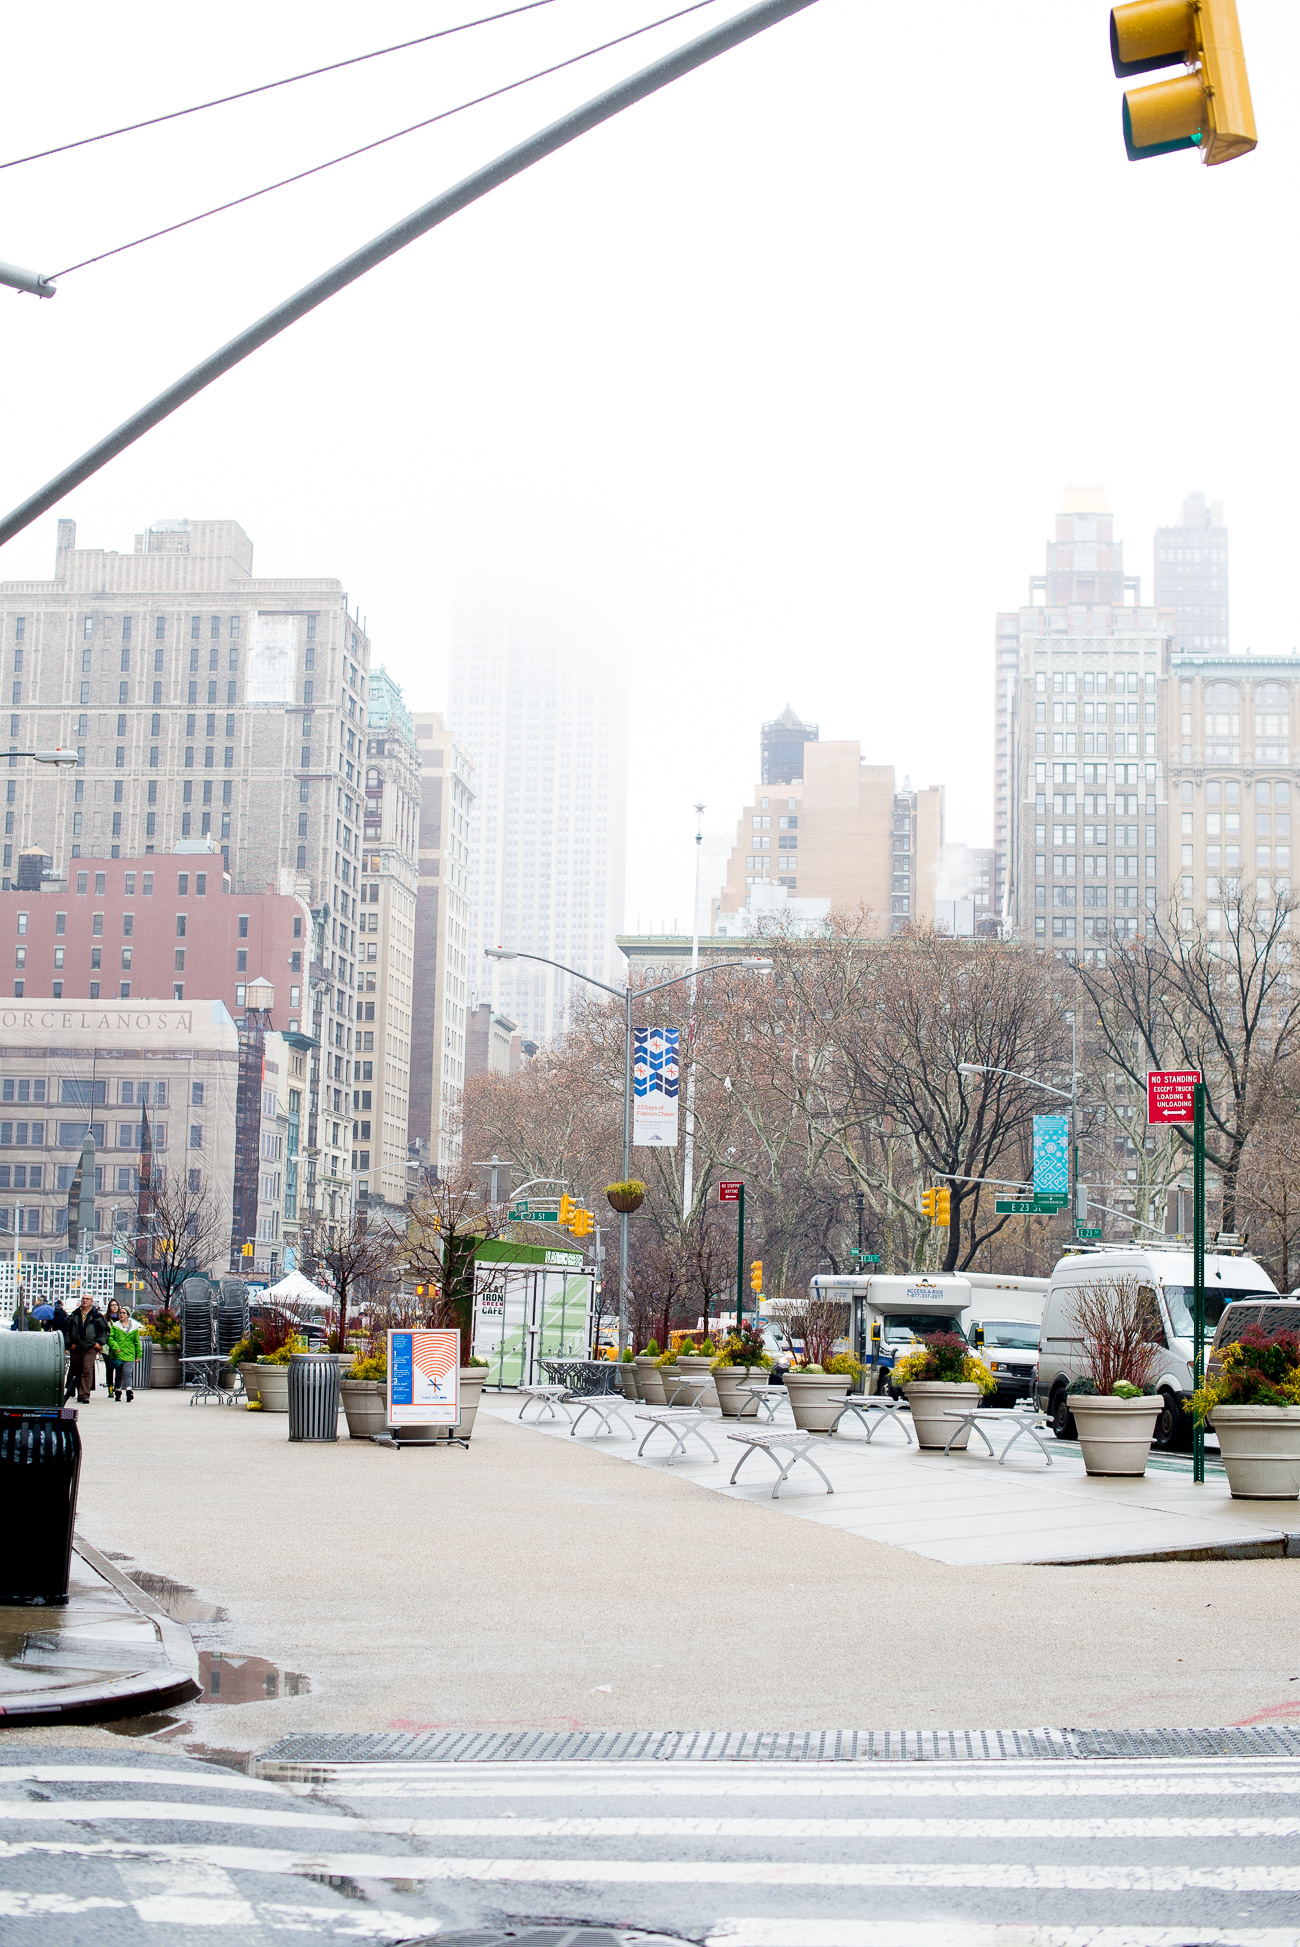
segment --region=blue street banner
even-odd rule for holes
[[[1037,1115],[1033,1116],[1033,1189],[1035,1197],[1050,1195],[1068,1199],[1069,1187],[1069,1124],[1066,1115]]]
[[[633,1145],[676,1147],[678,1132],[679,1029],[650,1028],[634,1031],[633,1088],[634,1096]]]

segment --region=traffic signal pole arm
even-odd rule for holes
[[[512,148],[380,234],[259,319],[164,390],[0,520],[0,545],[11,539],[144,434],[256,350],[356,280],[463,209],[604,122],[795,13],[815,4],[815,0],[764,0],[626,78]]]

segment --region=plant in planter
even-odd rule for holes
[[[655,1363],[659,1356],[659,1346],[655,1339],[651,1338],[640,1353],[636,1355],[633,1368],[636,1376],[637,1391],[642,1402],[653,1405],[665,1405],[662,1378]]]
[[[1087,1473],[1103,1477],[1135,1477],[1144,1474],[1153,1435],[1164,1401],[1151,1384],[1159,1362],[1158,1317],[1153,1317],[1152,1298],[1135,1276],[1120,1274],[1082,1288],[1074,1305],[1075,1326],[1089,1372],[1073,1381],[1066,1396],[1066,1409],[1074,1418]]]
[[[847,1388],[844,1372],[830,1369],[831,1361],[804,1360],[795,1362],[785,1374],[785,1384],[796,1426],[803,1431],[829,1433],[841,1409],[840,1401]]]
[[[177,1388],[180,1384],[181,1326],[179,1316],[165,1305],[142,1319],[140,1329],[143,1335],[151,1340],[153,1346],[150,1381],[151,1388]]]
[[[639,1209],[645,1198],[646,1186],[644,1182],[636,1179],[630,1179],[625,1181],[609,1184],[606,1189],[607,1200],[615,1210],[623,1214],[630,1214]]]
[[[967,1341],[958,1334],[940,1332],[923,1337],[919,1345],[896,1361],[893,1370],[894,1383],[907,1394],[919,1450],[945,1450],[951,1437],[951,1451],[965,1450],[970,1429],[964,1427],[953,1437],[953,1425],[943,1416],[954,1409],[969,1410],[981,1397],[996,1392],[996,1380],[986,1364],[972,1353]]]
[[[249,1334],[234,1346],[228,1356],[230,1365],[238,1371],[249,1404],[260,1403],[256,1362],[261,1349],[261,1344],[255,1327]]]
[[[762,1331],[743,1319],[739,1329],[730,1333],[712,1363],[712,1377],[723,1417],[736,1417],[743,1406],[749,1403],[749,1396],[743,1389],[754,1384],[771,1369],[772,1361],[766,1350]]]
[[[288,1380],[290,1359],[295,1352],[305,1352],[308,1348],[305,1341],[295,1334],[290,1334],[272,1351],[261,1356],[257,1362],[257,1381],[259,1398],[263,1410],[288,1413]]]
[[[1191,1408],[1199,1422],[1215,1431],[1233,1498],[1294,1500],[1300,1497],[1300,1338],[1284,1332],[1270,1338],[1260,1326],[1251,1326],[1233,1343],[1223,1348],[1221,1372],[1212,1380],[1206,1380],[1193,1396]]]
[[[341,1377],[340,1392],[350,1438],[364,1440],[385,1430],[387,1361],[386,1340],[378,1339],[369,1348],[357,1350],[348,1371]]]

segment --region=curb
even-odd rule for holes
[[[0,1730],[25,1725],[98,1722],[107,1719],[138,1716],[175,1708],[202,1696],[197,1653],[188,1629],[171,1618],[141,1589],[86,1541],[74,1536],[73,1549],[91,1571],[108,1583],[129,1606],[147,1617],[154,1627],[167,1660],[167,1670],[146,1672],[93,1685],[62,1687],[57,1694],[35,1692],[0,1706]]]
[[[1300,1533],[1283,1532],[1254,1539],[1139,1552],[1094,1556],[1045,1558],[1025,1566],[1072,1567],[1137,1564],[1295,1558],[1300,1557]]]

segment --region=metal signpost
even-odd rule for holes
[[[1148,1124],[1193,1124],[1193,1200],[1193,1274],[1194,1290],[1193,1385],[1197,1391],[1203,1383],[1205,1351],[1205,1085],[1198,1071],[1151,1071],[1148,1075]],[[1204,1483],[1204,1429],[1196,1420],[1193,1424],[1193,1481]]]
[[[743,1308],[744,1238],[744,1212],[745,1196],[743,1180],[724,1180],[719,1183],[718,1204],[736,1203],[738,1209],[736,1327],[739,1332]]]

